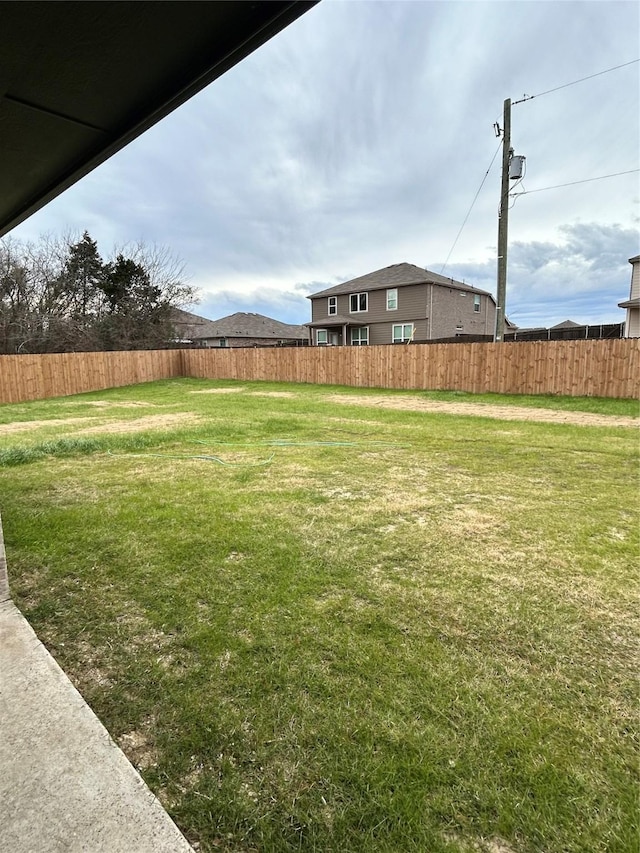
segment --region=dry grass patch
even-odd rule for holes
[[[158,765],[158,752],[155,745],[153,733],[156,724],[153,714],[142,721],[138,727],[122,734],[117,739],[118,744],[137,769],[143,771]]]
[[[0,425],[0,436],[25,431],[35,430],[43,428],[55,428],[60,429],[69,425],[73,426],[94,421],[94,418],[88,417],[73,417],[64,419],[34,420],[26,422],[19,422]]]
[[[194,425],[203,421],[200,416],[190,413],[179,413],[160,415],[155,415],[123,421],[110,421],[91,427],[81,429],[75,434],[84,435],[107,433],[122,434],[139,432],[149,430],[164,430],[174,428],[179,426]]]
[[[113,685],[113,678],[116,673],[100,653],[86,640],[80,639],[75,643],[75,653],[81,663],[74,673],[74,680],[78,689],[86,695],[96,689],[110,689]]]
[[[344,395],[332,394],[325,397],[328,402],[351,405],[433,413],[439,413],[462,416],[471,416],[492,418],[500,420],[509,420],[530,421],[544,423],[559,423],[583,426],[610,427],[640,427],[639,419],[623,416],[603,415],[586,412],[565,411],[484,404],[479,404],[430,400],[409,397]]]
[[[292,392],[282,391],[255,391],[250,393],[250,396],[255,396],[271,398],[294,398],[298,396]]]
[[[233,387],[225,387],[202,389],[190,391],[189,393],[194,394],[204,394],[208,395],[213,394],[226,394],[239,393],[244,391],[245,389],[239,386]]]
[[[446,519],[442,519],[440,523],[444,525],[444,529],[449,531],[453,535],[465,537],[472,537],[483,542],[489,539],[492,545],[498,545],[502,533],[505,529],[505,522],[493,514],[489,514],[480,510],[475,505],[464,505],[455,507]],[[504,548],[508,547],[507,543],[501,543]]]
[[[63,401],[59,403],[60,405],[71,406],[77,406],[81,405],[103,409],[110,408],[135,409],[140,408],[158,408],[160,404],[144,401],[123,401],[91,400],[72,400],[68,401]]]
[[[61,480],[52,486],[50,492],[51,496],[51,500],[61,506],[72,505],[80,503],[95,503],[102,499],[103,493],[99,484],[88,482],[79,482],[77,479]]]

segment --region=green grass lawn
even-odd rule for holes
[[[186,835],[202,851],[358,853],[368,851],[438,853],[612,853],[638,850],[638,427],[534,422],[490,417],[492,404],[638,417],[638,402],[391,392],[302,385],[176,380],[0,408],[0,498],[13,598]],[[478,402],[480,417],[410,409],[429,400]],[[408,408],[381,407],[382,396],[393,401]]]

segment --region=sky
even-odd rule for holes
[[[626,314],[616,304],[629,297],[631,270],[628,259],[640,251],[640,62],[640,6],[637,2],[566,2],[554,0],[496,2],[405,2],[324,0],[177,110],[11,232],[16,239],[37,240],[40,235],[90,231],[104,258],[129,241],[167,247],[184,262],[187,281],[199,290],[200,302],[190,309],[213,320],[241,310],[260,313],[291,324],[310,321],[309,294],[392,264],[409,262],[495,293],[497,228],[501,157],[493,123],[502,125],[503,101],[537,95],[512,107],[512,147],[526,158],[526,173],[509,210],[507,316],[520,327],[551,326],[568,318],[581,323],[622,323]],[[556,186],[632,170],[636,172],[566,187]],[[632,64],[572,85],[567,84],[626,63]]]

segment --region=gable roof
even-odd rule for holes
[[[551,327],[551,329],[562,329],[577,328],[583,326],[583,324],[578,323],[569,319],[561,322]]]
[[[313,298],[398,287],[408,285],[429,283],[488,296],[493,299],[492,294],[488,292],[408,263],[399,263],[367,274],[310,295],[306,298],[315,299]]]
[[[295,339],[308,339],[308,331],[304,326],[298,325],[286,324],[260,314],[240,312],[215,320],[210,320],[195,314],[181,310],[175,309],[171,320],[183,339],[236,338]]]

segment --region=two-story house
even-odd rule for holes
[[[629,299],[618,304],[620,308],[626,309],[625,337],[640,337],[640,254],[629,259],[629,262],[632,266],[632,271],[630,293]]]
[[[312,319],[309,324],[312,345],[354,345],[404,343],[467,335],[491,335],[495,332],[496,304],[492,295],[488,292],[408,263],[400,263],[359,277],[311,295]]]

